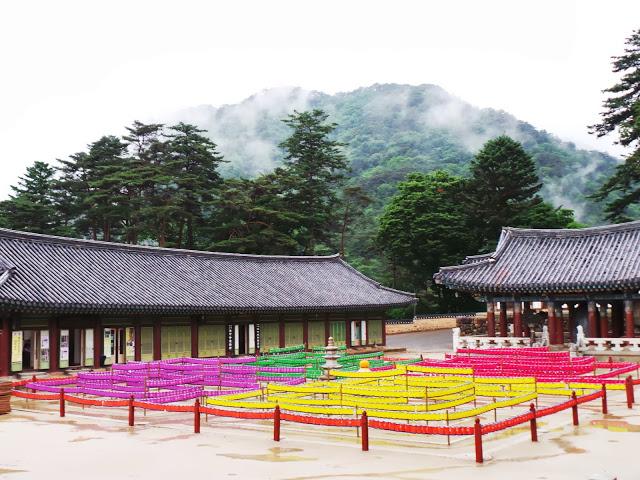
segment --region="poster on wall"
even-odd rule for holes
[[[134,360],[135,354],[135,327],[126,327],[126,361],[130,361]]]
[[[69,330],[60,330],[60,368],[67,368],[69,365]]]
[[[23,339],[23,331],[12,331],[11,363],[11,367],[12,371],[22,370]]]
[[[39,369],[48,369],[50,365],[49,362],[49,330],[40,330],[40,350]]]
[[[94,356],[93,329],[85,329],[85,353],[84,366],[93,366],[94,362]]]

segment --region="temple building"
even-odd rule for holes
[[[308,348],[325,345],[329,336],[345,346],[384,345],[386,312],[389,308],[409,305],[415,302],[415,295],[384,287],[360,273],[337,256],[263,256],[180,250],[64,238],[0,229],[0,376],[23,371],[94,367],[135,360],[155,360],[187,356],[201,357],[254,354],[273,348],[304,344]]]
[[[433,276],[436,282],[457,291],[469,293],[487,305],[487,336],[507,336],[509,317],[512,321],[514,337],[528,336],[531,323],[542,315],[548,327],[550,344],[560,345],[574,338],[577,326],[582,324],[587,338],[635,337],[640,315],[640,221],[607,226],[578,229],[534,229],[504,228],[495,251],[489,254],[466,257],[462,265],[443,267]],[[541,302],[542,308],[537,317],[531,306],[533,302]],[[496,310],[500,313],[496,322]]]

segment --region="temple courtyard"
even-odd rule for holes
[[[249,479],[256,478],[290,479],[383,478],[404,480],[453,478],[460,479],[496,478],[542,479],[618,479],[637,478],[638,469],[633,460],[640,435],[640,408],[637,403],[628,410],[624,390],[613,390],[608,393],[609,413],[603,416],[599,400],[579,405],[579,426],[573,426],[571,409],[538,419],[538,443],[531,443],[529,422],[484,436],[484,464],[475,463],[473,436],[451,436],[449,447],[444,436],[418,435],[369,428],[369,452],[361,451],[361,441],[355,429],[282,422],[280,442],[273,441],[273,420],[227,418],[202,414],[201,433],[194,433],[193,413],[136,410],[135,427],[128,426],[127,408],[105,408],[67,404],[66,417],[60,418],[58,402],[12,398],[12,414],[0,416],[0,476],[13,479],[30,478],[135,478],[150,479],[198,477],[209,471],[211,478]],[[410,350],[440,360],[451,331],[436,331],[390,337],[390,344],[405,340]],[[499,410],[498,420],[526,412],[526,407],[516,406]],[[540,398],[539,408],[554,404],[548,399]]]

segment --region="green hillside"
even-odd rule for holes
[[[194,123],[207,129],[229,163],[222,166],[222,172],[227,176],[250,177],[270,171],[279,164],[282,154],[276,145],[289,134],[287,128],[280,120],[294,109],[322,108],[337,125],[336,138],[347,145],[345,149],[351,165],[351,182],[363,186],[375,202],[368,213],[368,217],[374,216],[394,192],[396,183],[412,171],[427,172],[442,168],[456,174],[464,174],[472,155],[489,139],[504,133],[519,141],[534,158],[544,183],[543,196],[555,205],[574,209],[579,220],[588,224],[602,223],[600,206],[586,199],[585,195],[593,192],[612,171],[617,162],[614,157],[598,152],[581,150],[504,112],[491,109],[479,109],[449,94],[440,87],[432,85],[415,86],[388,84],[363,88],[350,92],[331,95],[294,88],[266,90],[238,104],[217,108],[202,106],[176,113],[176,119]]]

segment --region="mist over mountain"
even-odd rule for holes
[[[337,139],[346,144],[345,151],[351,165],[350,182],[361,185],[375,201],[371,208],[378,211],[395,191],[395,185],[411,171],[426,172],[441,169],[465,176],[470,161],[479,148],[488,140],[504,133],[519,141],[535,160],[544,186],[542,195],[554,205],[574,209],[578,220],[592,224],[602,222],[601,207],[586,198],[611,174],[618,160],[608,154],[580,149],[503,111],[476,108],[435,85],[413,85],[383,84],[332,95],[295,88],[281,88],[262,91],[237,104],[219,107],[201,106],[180,111],[166,121],[183,121],[196,124],[207,130],[228,162],[221,169],[225,176],[251,177],[270,171],[280,163],[283,155],[277,144],[289,135],[288,127],[280,121],[294,110],[323,109],[338,126],[335,133]]]

